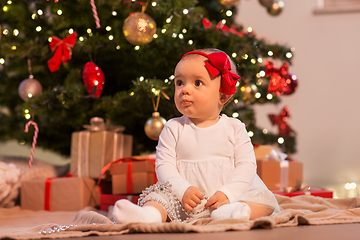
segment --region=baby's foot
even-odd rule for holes
[[[161,223],[162,221],[161,215],[159,211],[155,208],[151,206],[145,206],[141,207],[125,199],[121,199],[115,203],[113,210],[113,216],[115,219],[117,223],[131,223],[135,222],[150,223],[156,222]]]
[[[239,219],[244,221],[248,221],[250,217],[251,210],[249,206],[245,203],[241,202],[234,202],[236,203],[227,204],[220,206],[218,209],[214,210],[211,214],[211,218],[222,219]]]

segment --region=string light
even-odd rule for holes
[[[9,33],[8,29],[4,29],[3,32],[4,35],[7,35]]]
[[[158,6],[157,5],[157,1],[156,3],[155,1],[150,4],[154,7]]]
[[[245,54],[241,57],[246,60],[247,58],[248,60],[248,54]]]
[[[226,12],[226,16],[231,17],[233,13],[231,10],[227,10]]]
[[[139,47],[138,45],[134,47],[135,50],[139,50],[140,49],[140,45]]]
[[[59,16],[62,15],[62,10],[59,9],[57,12],[57,13]]]
[[[268,93],[266,97],[269,101],[270,100],[273,98],[273,95],[269,93],[269,95]]]
[[[185,15],[189,13],[189,10],[188,9],[184,9],[183,12]]]
[[[84,37],[80,36],[79,39],[81,42],[84,41]]]
[[[255,98],[259,99],[261,97],[261,93],[257,92],[256,94],[255,92]]]
[[[153,36],[153,38],[158,38],[158,35],[155,33]]]
[[[113,35],[109,35],[108,39],[110,40],[110,41],[114,39],[114,36]]]
[[[260,77],[265,77],[266,74],[264,70],[261,70],[259,73]]]
[[[70,34],[74,33],[74,31],[71,27],[68,32],[70,33],[68,34]]]
[[[14,29],[13,31],[13,35],[16,36],[20,35],[19,34],[19,30],[18,29]]]
[[[233,100],[236,105],[239,101],[238,99],[237,99],[235,99]]]
[[[121,46],[120,48],[120,45],[117,45],[116,48],[116,50],[120,50]]]
[[[9,10],[7,6],[4,6],[3,9],[4,12],[7,12]]]
[[[140,76],[139,81],[142,81],[140,82],[144,81],[144,77],[142,76]]]
[[[39,15],[43,15],[43,11],[40,9],[39,8],[37,12],[38,14]]]
[[[262,64],[263,60],[262,58],[258,58],[257,60],[260,64],[261,62]]]
[[[256,59],[251,59],[251,63],[254,64],[256,64]]]
[[[189,40],[188,43],[190,45],[194,44],[193,43],[193,40]]]
[[[181,39],[183,39],[184,38],[183,34],[180,34],[177,36]]]
[[[162,29],[161,31],[164,35],[166,33],[166,29]]]
[[[116,11],[112,11],[112,15],[115,16],[117,16],[117,12]]]
[[[235,58],[237,57],[237,53],[233,52],[235,53],[232,53],[232,57]]]
[[[111,31],[111,26],[107,26],[105,29],[107,30],[105,31]]]
[[[233,118],[235,118],[239,117],[239,113],[238,112],[234,112],[232,115]]]
[[[32,14],[31,17],[33,20],[36,18],[36,14]]]
[[[278,143],[281,144],[285,143],[284,142],[284,138],[280,137],[278,139]]]
[[[255,134],[251,131],[248,132],[249,137],[253,137],[254,135]]]
[[[0,58],[0,64],[4,64],[5,62],[4,58]]]
[[[249,33],[253,31],[252,27],[248,27],[247,30]]]
[[[37,32],[39,32],[43,29],[42,28],[41,26],[37,26],[36,29]]]
[[[268,51],[268,56],[273,56],[273,52],[272,51]]]
[[[292,59],[292,53],[291,52],[287,52],[286,55],[286,57],[290,59],[291,57]]]
[[[268,130],[266,129],[264,129],[262,130],[263,134],[267,134],[268,132]]]

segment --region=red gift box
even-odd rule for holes
[[[333,193],[332,191],[324,190],[311,190],[309,191],[299,191],[288,193],[280,191],[273,191],[274,194],[277,194],[290,197],[298,196],[303,195],[309,195],[316,196],[324,198],[333,198]]]
[[[101,194],[100,197],[100,210],[107,211],[108,211],[108,208],[116,203],[116,201],[120,200],[121,199],[126,199],[136,204],[138,203],[139,195],[123,195],[105,194]]]

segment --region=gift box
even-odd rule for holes
[[[94,180],[89,178],[67,177],[61,177],[63,178],[43,179],[35,179],[22,182],[20,197],[20,204],[23,209],[56,211],[78,211],[88,206],[94,207],[99,205],[100,194],[96,191],[96,184]]]
[[[139,194],[147,187],[157,182],[155,171],[155,159],[139,160],[132,159],[131,161],[122,162],[118,162],[111,165],[110,169],[110,173],[112,180],[112,194]]]
[[[291,161],[283,160],[285,161],[275,161],[261,160],[257,160],[257,173],[262,180],[268,188],[268,189],[272,191],[277,190],[282,190],[289,187],[295,187],[299,181],[302,182],[303,180],[303,165],[301,162]]]
[[[139,195],[124,195],[106,194],[101,194],[100,197],[100,210],[107,211],[109,207],[114,205],[116,202],[117,201],[121,199],[126,199],[136,204],[138,203]]]
[[[274,194],[277,194],[285,196],[292,197],[302,195],[309,195],[316,196],[324,198],[333,198],[333,193],[332,191],[324,190],[311,190],[307,191],[298,191],[287,193],[288,192],[278,191],[273,191]]]
[[[110,124],[105,124],[102,118],[91,118],[90,125],[83,125],[87,130],[72,133],[71,146],[71,156],[70,173],[79,177],[84,177],[98,179],[102,168],[107,164],[118,159],[132,156],[132,147],[133,139],[131,135],[127,135],[118,131],[123,131],[125,127],[119,126],[114,126]]]

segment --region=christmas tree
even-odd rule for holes
[[[278,105],[282,94],[291,94],[296,88],[296,77],[287,72],[293,53],[289,47],[269,43],[265,40],[256,36],[252,29],[245,29],[233,21],[239,1],[193,0],[174,1],[170,0],[141,1],[137,0],[111,0],[103,1],[81,0],[67,1],[23,0],[11,1],[0,1],[0,141],[6,141],[12,139],[28,144],[32,144],[32,134],[24,132],[24,126],[30,120],[36,122],[40,130],[37,145],[69,157],[72,132],[82,130],[92,117],[100,117],[109,120],[112,124],[125,126],[125,132],[134,136],[134,154],[154,151],[157,142],[146,136],[143,127],[154,111],[158,111],[166,120],[179,115],[172,100],[174,86],[172,76],[175,66],[183,54],[192,50],[204,48],[218,48],[227,53],[237,64],[241,80],[233,101],[223,110],[227,115],[238,118],[245,123],[254,143],[265,144],[278,144],[287,153],[295,152],[295,134],[286,123],[288,113],[286,107],[280,115],[270,116],[273,123],[279,125],[279,132],[273,133],[257,127],[253,108],[254,104],[274,103]],[[272,65],[271,59],[276,59],[285,65],[278,69]],[[96,82],[91,82],[95,76]]]

